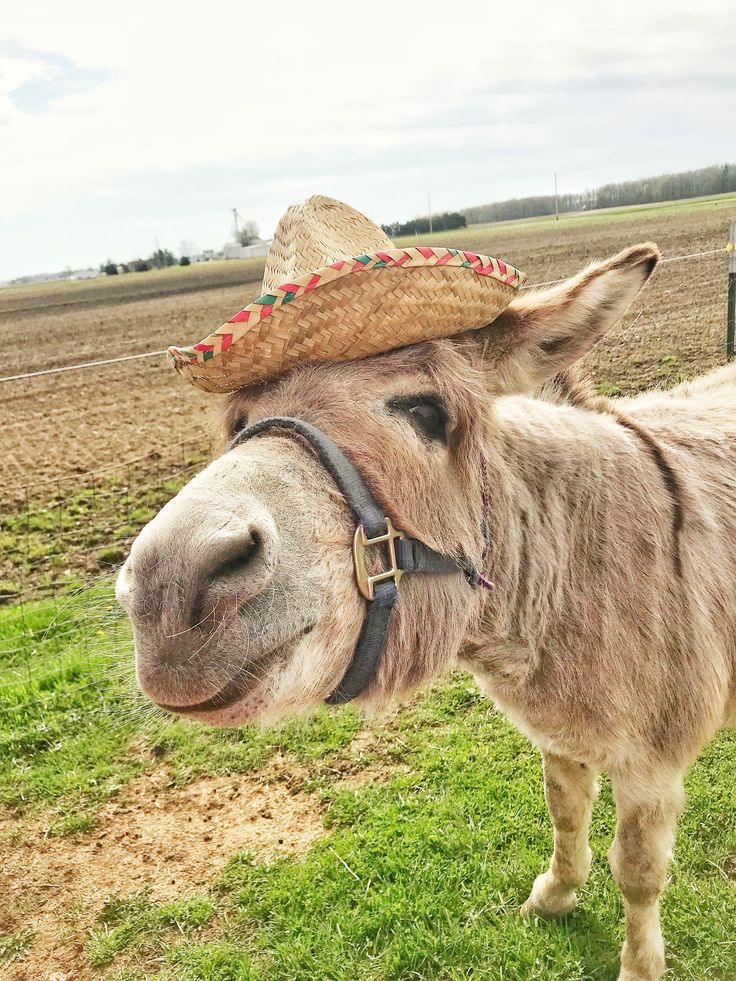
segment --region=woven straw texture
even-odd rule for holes
[[[263,293],[268,293],[282,285],[306,273],[324,268],[339,260],[346,260],[358,255],[393,249],[393,244],[383,231],[362,213],[342,203],[323,196],[313,196],[302,204],[290,206],[279,221],[266,263],[263,282]]]
[[[426,247],[396,249],[380,229],[354,209],[328,198],[312,197],[303,205],[290,207],[279,223],[266,265],[262,295],[207,338],[189,348],[169,348],[174,367],[200,389],[213,392],[224,392],[271,379],[299,363],[362,358],[428,339],[447,336],[491,322],[507,306],[526,277],[501,260],[453,249]]]

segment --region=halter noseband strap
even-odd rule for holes
[[[325,700],[329,704],[343,704],[357,697],[369,682],[377,667],[384,648],[392,613],[398,596],[398,584],[403,573],[422,573],[444,575],[462,572],[472,587],[487,584],[466,562],[437,552],[419,540],[408,538],[394,527],[372,494],[359,471],[338,446],[321,430],[299,419],[287,417],[269,417],[239,432],[230,443],[230,450],[266,431],[275,430],[298,436],[306,442],[335,482],[352,512],[357,525],[353,543],[353,557],[357,586],[367,602],[365,617],[352,659],[339,685]],[[366,564],[366,549],[383,544],[391,566],[378,574],[369,575]]]

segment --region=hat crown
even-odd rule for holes
[[[262,290],[267,293],[286,283],[306,274],[354,256],[393,248],[392,242],[378,226],[357,210],[332,198],[318,195],[309,198],[302,204],[290,206],[277,226],[266,262]]]

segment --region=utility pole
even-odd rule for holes
[[[556,221],[559,221],[558,196],[557,173],[555,170],[554,175],[554,186],[555,208],[555,217]]]
[[[430,235],[433,230],[431,204],[430,195],[428,191],[427,196],[428,219],[429,221],[429,229]]]

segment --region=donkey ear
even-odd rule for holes
[[[623,314],[652,273],[661,257],[657,245],[645,243],[623,251],[604,262],[593,264],[573,278],[542,291],[530,292],[513,301],[494,322],[474,333],[481,346],[483,368],[489,371],[492,388],[500,393],[530,392],[584,355]]]

